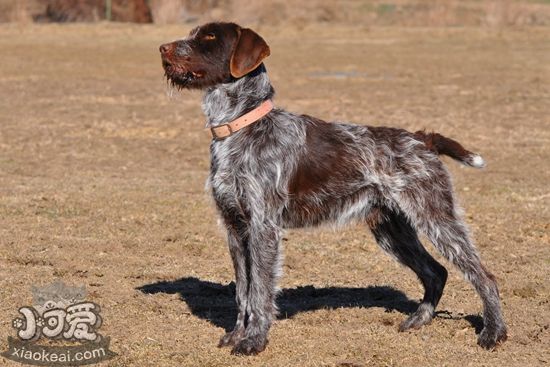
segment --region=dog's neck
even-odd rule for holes
[[[215,127],[230,122],[257,107],[264,101],[272,98],[274,94],[274,90],[267,75],[265,67],[262,63],[259,67],[252,72],[240,78],[227,83],[223,83],[207,89],[203,99],[202,108],[206,116],[206,127]]]

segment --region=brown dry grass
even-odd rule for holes
[[[549,364],[550,286],[549,192],[550,128],[550,56],[548,28],[516,30],[460,29],[350,28],[321,25],[259,29],[273,48],[267,66],[278,93],[276,103],[289,109],[331,119],[347,120],[365,124],[434,129],[453,137],[483,154],[490,165],[483,172],[448,163],[484,260],[499,280],[505,313],[510,329],[510,340],[495,352],[482,351],[474,342],[480,304],[471,287],[453,269],[439,309],[442,313],[431,325],[416,332],[397,333],[397,326],[413,302],[421,298],[421,287],[413,275],[380,252],[362,225],[336,232],[326,229],[288,232],[285,246],[282,309],[289,316],[274,324],[268,349],[258,357],[234,357],[215,347],[218,338],[234,316],[231,295],[232,266],[211,204],[203,189],[208,167],[208,137],[201,129],[203,125],[198,93],[181,93],[172,99],[166,98],[157,45],[187,32],[184,28],[101,24],[95,25],[0,26],[0,315],[0,349],[4,349],[18,307],[31,302],[30,286],[60,278],[71,284],[86,284],[92,300],[102,305],[102,333],[112,338],[112,347],[120,356],[105,365],[114,366],[532,366]],[[166,281],[164,289],[154,286]]]
[[[516,26],[550,25],[550,0],[374,0],[310,0],[302,2],[298,5],[295,0],[148,0],[153,22],[159,24],[182,23],[201,23],[214,20],[227,19],[250,25],[264,24],[281,26],[289,23],[299,26],[312,22],[368,25],[431,26],[489,26],[493,27]],[[90,21],[104,19],[104,0],[0,0],[0,22],[29,22],[35,19],[46,21],[51,15],[46,16],[46,5],[53,5],[53,13],[66,21],[83,20]],[[149,14],[143,11],[143,0],[113,0],[113,19],[121,21],[132,19],[143,22],[149,21]]]

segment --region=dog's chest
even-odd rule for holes
[[[252,169],[255,165],[250,156],[237,148],[234,144],[227,144],[223,143],[214,143],[211,148],[211,167],[209,181],[212,191],[213,196],[219,208],[246,207],[250,196],[250,192],[255,185],[257,170]]]
[[[258,145],[256,150],[253,145],[246,145],[247,141],[242,140],[213,143],[211,147],[211,170],[209,180],[213,195],[218,207],[237,207],[243,210],[258,208],[262,203],[274,209],[284,206],[287,199],[289,174],[291,169],[288,163],[290,159],[275,148],[265,145]]]

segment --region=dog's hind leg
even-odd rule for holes
[[[410,186],[408,191],[401,192],[396,201],[414,227],[426,235],[443,256],[457,267],[472,284],[483,302],[483,310],[484,328],[478,338],[478,344],[487,349],[491,349],[506,339],[507,333],[501,310],[499,294],[495,278],[482,264],[478,253],[470,238],[467,228],[454,204],[451,181],[445,171],[434,172],[440,175],[433,175],[436,179],[414,186]]]
[[[414,271],[424,286],[425,292],[421,303],[416,311],[400,325],[399,330],[402,331],[413,328],[415,329],[431,322],[434,316],[434,311],[441,297],[447,278],[447,270],[440,264],[427,252],[418,238],[416,232],[402,213],[388,210],[375,209],[368,222],[376,240],[380,247],[394,257],[400,262]]]
[[[495,278],[483,265],[476,249],[470,240],[468,231],[462,220],[455,216],[446,220],[440,218],[434,219],[423,226],[426,234],[430,240],[441,253],[461,270],[467,280],[471,282],[483,302],[483,313],[484,327],[478,338],[478,344],[487,349],[492,349],[499,343],[505,341],[507,337],[507,333],[501,310],[499,294]]]

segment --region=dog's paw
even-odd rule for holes
[[[434,314],[433,313],[433,307],[420,305],[417,311],[401,323],[399,327],[399,331],[402,332],[411,329],[418,329],[424,325],[431,323],[433,319]]]
[[[500,344],[507,340],[507,331],[505,327],[495,328],[490,328],[484,327],[480,334],[479,334],[477,343],[482,347],[487,350],[491,350],[495,348]]]
[[[402,332],[413,329],[418,329],[422,327],[422,326],[430,323],[432,318],[426,319],[421,315],[414,315],[401,322],[397,331]]]
[[[247,337],[237,342],[237,343],[233,348],[230,354],[237,355],[256,355],[264,350],[268,342],[266,338],[258,337]]]
[[[230,332],[228,332],[221,337],[218,344],[218,347],[232,346],[236,344],[243,338],[245,329],[241,328],[242,329],[236,329]]]

